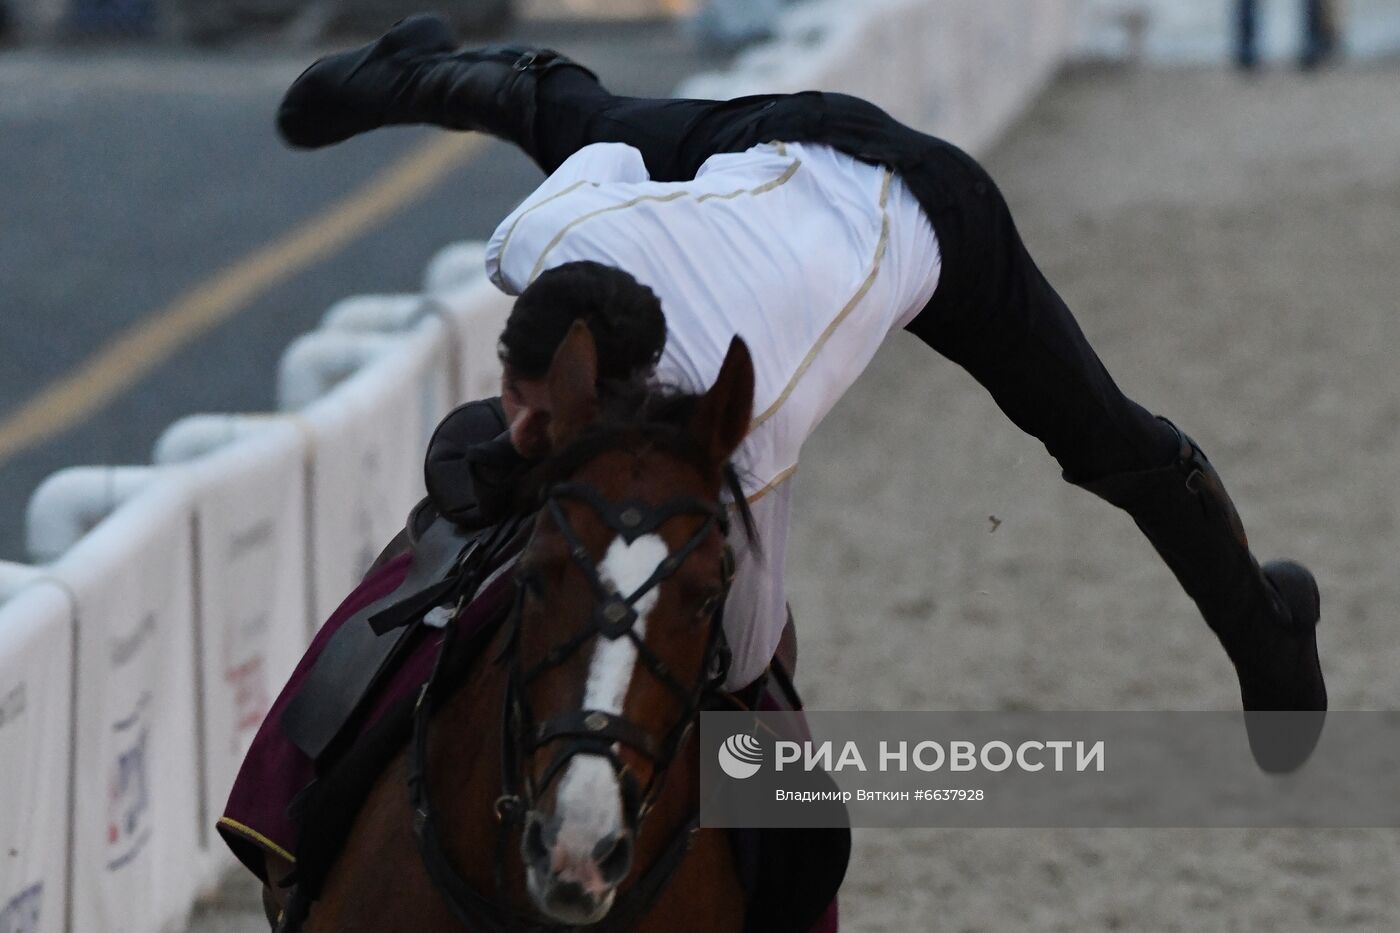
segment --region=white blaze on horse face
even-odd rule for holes
[[[557,799],[557,813],[560,823],[558,846],[586,857],[600,840],[623,829],[620,785],[609,761],[596,755],[580,755],[573,758],[560,782]],[[582,708],[620,715],[634,672],[637,654],[634,644],[626,636],[613,640],[596,638]],[[648,533],[629,545],[620,537],[614,539],[598,567],[600,578],[625,598],[642,586],[669,555],[669,548],[658,535]],[[633,627],[639,639],[645,637],[647,617],[656,604],[659,588],[654,588],[639,598],[634,607],[637,619]]]

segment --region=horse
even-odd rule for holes
[[[415,709],[413,737],[376,779],[300,928],[308,933],[551,931],[586,926],[594,930],[739,932],[745,924],[745,894],[726,832],[699,827],[697,717],[723,681],[725,653],[719,611],[732,569],[723,490],[738,488],[728,462],[748,429],[753,405],[753,365],[745,344],[735,337],[712,387],[699,396],[645,391],[621,417],[597,393],[595,342],[581,321],[566,335],[546,376],[551,408],[548,454],[538,470],[540,508],[513,572],[516,593],[507,619],[454,671],[446,645]],[[271,907],[286,908],[288,892],[274,883],[264,893]],[[289,865],[269,863],[269,878],[286,877]]]

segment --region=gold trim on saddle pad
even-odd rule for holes
[[[216,824],[246,838],[250,841],[291,863],[296,864],[296,857],[266,836],[248,826],[223,815]]]

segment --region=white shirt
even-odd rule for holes
[[[889,170],[863,163],[825,146],[775,142],[707,159],[692,181],[652,182],[638,150],[624,144],[598,143],[577,151],[498,227],[488,245],[485,264],[493,283],[516,296],[544,270],[570,261],[591,260],[623,269],[658,294],[667,323],[667,343],[656,374],[661,381],[697,393],[713,383],[733,335],[743,336],[755,362],[754,424],[735,457],[760,533],[762,558],[742,552],[725,612],[726,635],[734,655],[728,686],[742,687],[761,675],[776,649],[787,616],[783,577],[792,488],[802,444],[869,363],[886,336],[912,319],[930,299],[937,284],[941,263],[935,234],[911,192]]]

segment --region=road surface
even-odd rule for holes
[[[394,128],[316,153],[291,152],[274,136],[273,115],[283,90],[317,51],[245,51],[212,56],[174,49],[116,48],[56,52],[17,50],[0,57],[0,293],[0,560],[25,560],[22,513],[33,489],[51,472],[70,465],[146,463],[159,433],[175,419],[196,412],[266,411],[274,405],[276,362],[289,341],[314,326],[328,306],[347,295],[419,290],[424,265],[443,244],[485,236],[542,177],[532,163],[501,143],[474,136],[462,150],[445,151],[442,131]],[[700,58],[670,23],[525,24],[518,37],[559,48],[588,63],[619,93],[665,94],[687,75],[723,63]]]

